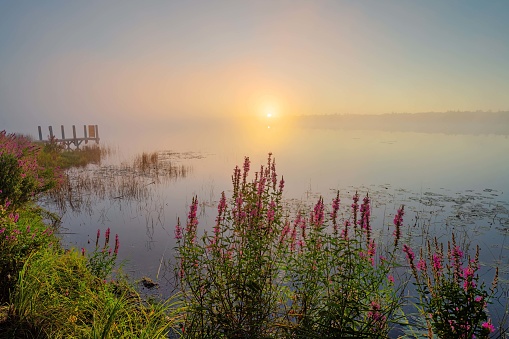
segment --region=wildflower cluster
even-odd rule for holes
[[[222,193],[212,235],[205,233],[201,240],[197,235],[197,198],[193,198],[185,227],[178,222],[174,233],[178,244],[176,273],[187,304],[185,335],[192,338],[240,337],[267,338],[361,336],[386,336],[394,320],[394,312],[400,301],[391,273],[393,266],[390,260],[380,260],[376,257],[377,247],[370,225],[370,199],[367,195],[359,206],[359,195],[355,193],[351,219],[338,221],[339,193],[334,197],[329,213],[323,199],[319,199],[312,210],[289,211],[282,202],[284,181],[277,178],[274,158],[269,154],[267,164],[254,174],[254,180],[249,182],[250,161],[247,157],[242,168],[236,167],[232,176],[233,192],[230,200]]]
[[[43,168],[38,165],[37,158],[39,151],[39,147],[33,143],[28,138],[12,134],[8,134],[4,131],[0,131],[0,202],[5,202],[7,197],[11,203],[11,208],[15,208],[33,199],[39,193],[47,190],[58,184],[57,174],[50,168]]]
[[[420,257],[418,262],[410,246],[404,245],[403,250],[406,254],[407,259],[416,282],[417,289],[421,298],[419,304],[422,313],[425,317],[428,325],[428,331],[437,335],[441,338],[487,338],[495,329],[488,317],[487,306],[493,295],[496,287],[498,276],[498,268],[493,283],[489,293],[483,282],[479,284],[479,248],[478,246],[474,258],[467,257],[456,243],[455,237],[453,233],[451,242],[447,243],[447,250],[444,254],[444,246],[435,239],[433,243],[428,240],[426,249],[420,251]]]
[[[88,262],[87,266],[93,274],[97,276],[102,279],[105,279],[112,271],[117,259],[118,251],[120,246],[118,234],[115,235],[115,242],[113,250],[109,245],[110,239],[110,228],[106,229],[104,237],[105,237],[103,245],[101,247],[100,240],[101,234],[100,229],[97,230],[95,248],[91,255],[88,256]],[[82,256],[86,254],[85,248],[82,248],[81,250]]]

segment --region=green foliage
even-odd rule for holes
[[[76,251],[62,252],[47,250],[27,259],[19,275],[19,283],[11,299],[11,307],[4,331],[9,338],[17,337],[27,337],[35,335],[51,338],[165,338],[172,327],[176,327],[179,320],[179,304],[175,299],[160,303],[143,301],[126,281],[105,282],[90,272],[87,266],[87,259]]]
[[[445,254],[443,250],[443,246],[438,243],[436,239],[433,245],[428,241],[427,252],[421,250],[420,260],[415,264],[414,255],[411,249],[405,245],[405,250],[416,284],[420,299],[418,305],[421,313],[426,320],[429,333],[434,333],[440,338],[488,338],[495,329],[488,318],[487,306],[493,297],[498,277],[498,269],[491,288],[489,292],[484,283],[479,283],[479,246],[474,258],[466,257],[460,248],[456,244],[454,234]]]
[[[41,151],[38,155],[38,161],[40,165],[46,168],[59,168],[66,169],[72,167],[82,167],[91,164],[100,164],[101,158],[104,153],[108,153],[109,149],[102,148],[98,145],[95,144],[77,149],[67,149],[67,150],[55,141],[52,142],[44,143],[42,147]]]
[[[171,330],[180,322],[181,313],[178,297],[161,302],[143,300],[127,282],[117,274],[117,280],[106,281],[114,267],[119,244],[117,235],[113,252],[109,247],[109,228],[102,249],[97,242],[95,251],[88,257],[73,250],[63,252],[58,238],[53,235],[53,229],[45,224],[43,219],[48,213],[29,203],[40,193],[59,183],[57,164],[60,160],[61,149],[52,143],[44,147],[44,152],[40,152],[40,148],[23,137],[0,132],[0,338],[166,338]]]
[[[116,235],[115,240],[115,246],[113,250],[109,247],[110,235],[110,229],[108,228],[105,233],[105,239],[103,247],[99,246],[100,236],[100,230],[97,231],[97,235],[95,249],[88,257],[88,261],[87,266],[92,273],[101,279],[106,279],[111,273],[114,267],[116,262],[119,245],[118,235]],[[81,253],[85,254],[85,250],[83,248]]]
[[[17,281],[18,273],[24,265],[26,258],[35,253],[43,249],[53,246],[58,246],[58,240],[53,234],[53,230],[44,223],[41,215],[38,209],[32,206],[26,206],[16,212],[8,211],[4,205],[0,204],[0,302],[8,300],[9,295],[9,291],[13,289]]]
[[[13,208],[17,208],[28,202],[33,200],[39,193],[46,191],[58,184],[57,174],[53,168],[41,168],[37,162],[37,158],[40,148],[25,137],[12,134],[8,134],[4,131],[0,131],[0,203],[6,202],[7,207]]]
[[[399,309],[401,299],[388,276],[394,266],[394,252],[387,252],[387,259],[379,260],[375,257],[376,247],[369,224],[369,197],[365,199],[360,209],[354,196],[353,221],[347,223],[340,235],[336,218],[339,205],[339,196],[333,202],[332,211],[327,214],[321,197],[313,211],[300,211],[293,223],[282,202],[283,180],[278,181],[274,162],[269,154],[268,164],[257,172],[252,182],[247,181],[250,164],[247,157],[242,171],[236,167],[233,177],[233,195],[227,203],[224,192],[220,201],[213,235],[206,235],[197,240],[197,198],[193,200],[184,230],[178,222],[175,232],[178,243],[178,261],[177,272],[187,308],[184,336],[188,338],[295,338],[386,337],[395,321],[395,310]],[[356,225],[348,232],[349,224]]]

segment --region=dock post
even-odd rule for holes
[[[40,141],[44,140],[42,138],[42,131],[41,126],[38,126],[39,140]]]
[[[98,125],[95,125],[95,129],[96,143],[99,143],[99,136],[98,129]]]
[[[89,143],[88,142],[87,133],[87,127],[88,126],[84,125],[84,134],[85,144]]]
[[[53,133],[52,126],[49,126],[50,140],[51,141],[52,141],[54,137]]]
[[[62,138],[64,141],[65,138],[64,125],[61,125],[61,130]]]
[[[72,143],[78,148],[79,148],[79,145],[76,139],[76,130],[75,125],[72,125],[73,135],[73,139]]]

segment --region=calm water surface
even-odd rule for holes
[[[381,231],[386,230],[391,223],[394,214],[401,204],[406,204],[405,222],[407,242],[420,246],[422,234],[434,234],[446,241],[454,231],[466,245],[481,244],[481,260],[486,267],[482,270],[490,280],[493,275],[493,265],[500,265],[502,279],[508,279],[509,231],[509,140],[507,136],[493,135],[453,135],[398,132],[310,129],[274,126],[259,123],[240,127],[191,128],[187,129],[168,126],[152,127],[137,137],[132,131],[102,131],[102,141],[116,149],[115,154],[101,164],[108,165],[125,161],[140,152],[167,151],[177,152],[171,159],[174,164],[181,164],[191,168],[185,177],[150,186],[150,196],[139,201],[122,199],[94,199],[91,208],[80,212],[67,210],[63,217],[63,235],[65,242],[78,248],[93,250],[97,229],[105,230],[108,226],[113,234],[119,233],[121,245],[118,258],[126,261],[124,269],[136,279],[146,275],[161,283],[160,294],[169,294],[173,273],[166,268],[175,253],[174,226],[178,218],[185,220],[188,206],[193,196],[197,195],[200,203],[200,226],[205,230],[212,228],[218,199],[221,192],[230,190],[232,169],[237,165],[241,166],[245,155],[250,157],[253,171],[266,162],[268,152],[272,152],[276,158],[277,172],[285,178],[285,196],[292,206],[313,204],[321,194],[330,203],[336,190],[340,190],[343,206],[348,207],[356,189],[362,195],[369,192],[373,202],[374,227]]]

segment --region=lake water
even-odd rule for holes
[[[231,187],[231,174],[236,165],[241,166],[245,156],[250,156],[253,172],[266,162],[268,152],[272,152],[276,160],[278,174],[285,176],[285,199],[293,206],[313,204],[321,194],[329,205],[337,189],[341,192],[342,205],[347,209],[356,190],[362,195],[369,192],[373,202],[373,226],[380,231],[387,228],[400,204],[406,204],[405,222],[407,242],[420,246],[419,237],[424,233],[437,235],[445,242],[454,231],[465,245],[481,244],[482,273],[489,279],[493,277],[494,265],[500,266],[502,282],[508,279],[509,241],[509,139],[507,135],[473,135],[328,129],[313,129],[258,121],[237,126],[211,125],[204,124],[190,128],[165,124],[123,130],[101,128],[102,142],[116,150],[112,156],[102,162],[102,166],[111,166],[130,159],[137,153],[159,151],[163,154],[172,151],[170,159],[173,164],[184,165],[188,170],[185,176],[148,185],[149,195],[143,199],[92,199],[89,208],[78,211],[67,210],[63,216],[62,231],[65,243],[93,251],[97,229],[111,228],[112,234],[118,233],[121,245],[118,258],[126,261],[124,270],[136,279],[146,275],[160,283],[159,294],[169,295],[173,274],[166,266],[175,253],[174,227],[178,217],[185,221],[191,198],[197,194],[200,205],[200,228],[207,230],[212,228],[218,199],[222,191],[228,192]],[[91,166],[84,171],[96,171],[97,167]]]

